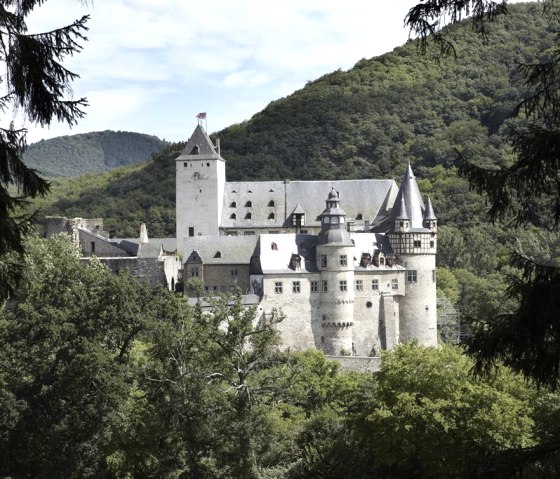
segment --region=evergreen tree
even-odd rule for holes
[[[54,119],[72,125],[85,114],[82,109],[87,104],[85,99],[67,100],[70,83],[78,76],[61,65],[64,58],[81,50],[79,41],[86,40],[83,34],[87,30],[86,23],[89,17],[85,16],[70,25],[44,33],[28,33],[26,19],[33,9],[43,4],[45,0],[0,0],[0,25],[1,29],[0,60],[4,68],[3,78],[5,93],[0,99],[0,111],[5,114],[17,109],[31,122],[43,126],[49,125]],[[15,126],[13,122],[8,125],[0,125],[0,299],[12,290],[21,274],[19,256],[23,255],[23,239],[30,229],[30,215],[20,212],[27,199],[47,194],[48,183],[22,162],[22,153],[26,146],[26,130]]]

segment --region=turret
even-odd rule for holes
[[[400,313],[400,342],[407,342],[415,339],[425,346],[437,346],[437,326],[435,260],[437,245],[437,220],[430,199],[426,207],[423,201],[414,175],[409,163],[389,218],[389,231],[387,235],[400,266],[406,267],[406,286]]]
[[[317,263],[320,273],[320,308],[321,326],[323,331],[322,340],[322,349],[326,354],[339,355],[351,355],[353,350],[352,333],[354,310],[354,247],[346,228],[346,214],[340,207],[340,195],[333,187],[326,201],[326,207],[320,216],[322,226],[319,235],[319,243],[317,247]]]

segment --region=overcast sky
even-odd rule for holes
[[[86,116],[72,129],[55,123],[48,129],[29,128],[28,142],[62,135],[110,129],[153,134],[172,141],[186,140],[196,125],[196,113],[207,112],[207,129],[212,132],[248,119],[272,101],[289,95],[323,74],[339,69],[348,70],[361,59],[377,56],[403,44],[409,36],[402,22],[408,10],[418,0],[392,0],[383,2],[370,0],[98,0],[86,3],[76,0],[49,0],[34,12],[28,23],[31,32],[46,30],[69,23],[85,14],[90,14],[88,39],[82,51],[64,64],[82,77],[73,84],[74,97],[86,96],[89,102]]]

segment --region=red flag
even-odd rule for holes
[[[206,119],[206,112],[200,112],[202,113],[198,113],[196,116],[197,119]]]

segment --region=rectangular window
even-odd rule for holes
[[[311,283],[310,287],[311,293],[317,293],[318,291],[318,281],[311,281]]]
[[[435,244],[433,240],[431,240],[430,243],[430,248],[433,248]]]
[[[436,282],[436,270],[432,270],[432,282]]]
[[[189,237],[193,237],[194,235],[194,227],[189,227],[188,229],[188,233]]]
[[[342,280],[339,282],[339,286],[340,292],[346,292],[347,290],[347,282],[346,280]]]
[[[347,266],[347,255],[341,255],[340,258],[340,266]]]
[[[421,247],[421,240],[414,240],[413,242],[413,246],[416,247]]]
[[[308,230],[307,229],[303,229],[299,232],[301,232],[301,234],[308,234]]]
[[[230,275],[233,276],[238,276],[238,270],[234,269],[232,270],[230,270]]]
[[[328,292],[328,282],[325,280],[323,280],[322,283],[322,292],[324,293]]]
[[[301,286],[300,281],[293,281],[292,286],[292,292],[296,294],[302,293],[301,292]]]
[[[192,267],[190,271],[191,274],[189,275],[192,277],[198,277],[199,275],[199,268],[197,267]]]
[[[391,284],[391,289],[393,290],[397,290],[398,288],[398,279],[394,278],[396,279],[392,279]]]
[[[283,292],[283,286],[282,282],[278,281],[276,282],[275,283],[275,293],[278,294],[282,294]]]
[[[250,236],[255,235],[255,231],[244,231],[243,235],[244,234],[246,236]]]
[[[363,291],[363,280],[356,280],[356,284],[355,287],[356,291]]]
[[[91,254],[94,254],[95,252],[95,246],[96,246],[95,242],[91,242]]]
[[[417,271],[415,270],[408,270],[406,274],[406,277],[407,283],[416,283],[417,281]]]
[[[325,268],[326,266],[327,268],[327,256],[325,255],[321,255],[321,267]]]
[[[372,279],[372,290],[379,290],[379,280],[377,279]]]

